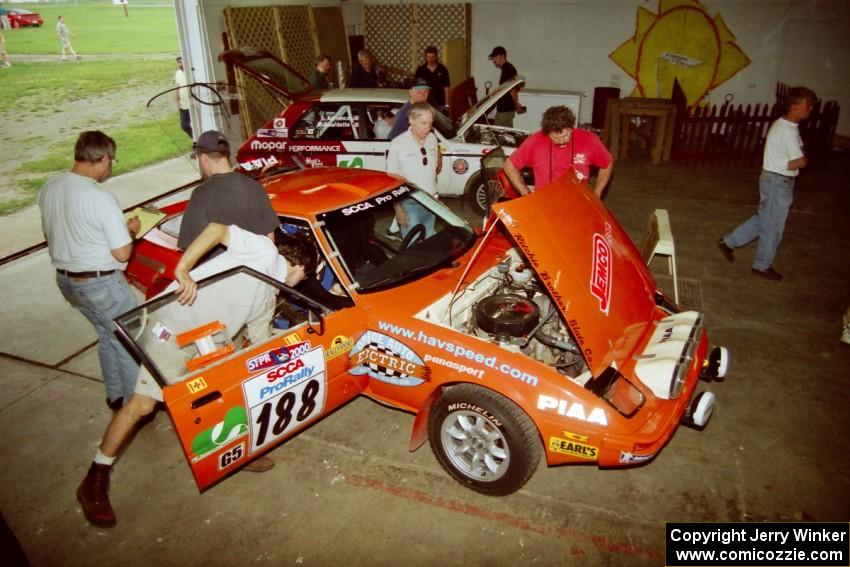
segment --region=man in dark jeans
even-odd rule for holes
[[[513,119],[517,112],[523,112],[518,99],[518,89],[515,88],[510,91],[510,96],[504,96],[497,102],[495,122],[495,126],[513,127]],[[507,53],[505,47],[498,46],[493,48],[489,57],[495,66],[501,69],[499,84],[503,84],[514,79],[518,76],[517,70],[511,63],[507,61]]]
[[[415,77],[425,79],[431,88],[427,102],[433,106],[439,111],[448,114],[446,111],[450,100],[449,94],[450,86],[450,77],[448,69],[438,61],[438,49],[433,46],[427,46],[424,52],[425,63],[417,68],[415,73]]]

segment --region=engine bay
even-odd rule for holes
[[[488,145],[496,145],[516,148],[528,137],[528,133],[522,130],[516,130],[480,124],[474,124],[466,133],[464,137],[466,142],[470,143]]]
[[[587,365],[575,339],[544,286],[539,281],[533,270],[525,263],[516,250],[512,248],[507,257],[453,295],[448,295],[422,310],[416,317],[437,324],[444,325],[464,334],[475,336],[513,352],[520,352],[583,384],[590,377]]]

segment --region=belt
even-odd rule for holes
[[[68,277],[81,278],[95,278],[108,275],[114,273],[115,269],[109,270],[85,271],[79,272],[74,272],[62,269],[56,269],[57,272]]]
[[[794,180],[796,176],[789,176],[771,171],[767,170],[762,170],[767,173],[785,178]]]

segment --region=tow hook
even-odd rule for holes
[[[707,390],[699,393],[692,399],[690,404],[683,415],[681,420],[684,425],[700,430],[704,428],[708,422],[713,412],[715,405],[715,395]]]
[[[724,347],[713,347],[709,355],[703,364],[700,378],[707,381],[717,380],[719,381],[724,379],[728,370],[729,362],[728,350]]]

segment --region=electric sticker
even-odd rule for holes
[[[321,415],[324,410],[327,378],[323,348],[319,346],[297,357],[292,357],[285,363],[277,365],[243,382],[243,394],[250,418],[250,448],[253,453]]]
[[[370,330],[365,333],[355,344],[347,362],[349,373],[356,375],[366,374],[375,379],[399,386],[417,386],[430,380],[431,370],[416,353],[404,344],[389,336]]]
[[[244,435],[248,432],[247,416],[244,406],[234,406],[227,411],[223,420],[211,427],[198,433],[192,441],[191,449],[193,454],[191,461],[195,463],[213,453],[223,446]]]

